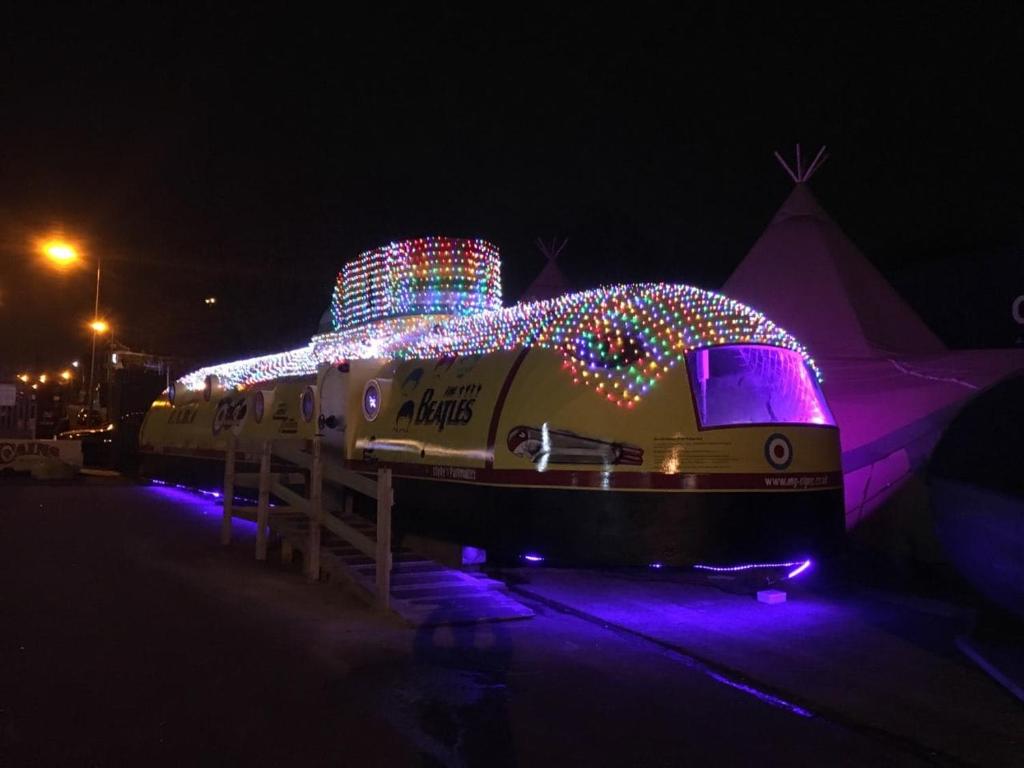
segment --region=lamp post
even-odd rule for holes
[[[109,324],[99,317],[99,307],[101,268],[101,259],[97,254],[94,306],[93,318],[89,325],[92,331],[92,347],[89,374],[87,388],[87,407],[91,409],[94,399],[94,389],[96,339],[98,334],[106,333],[109,329]],[[61,238],[57,237],[46,240],[39,246],[42,253],[50,262],[54,266],[59,269],[65,269],[79,262],[81,258],[77,248],[72,244]]]
[[[94,396],[93,385],[94,378],[95,358],[96,341],[97,333],[105,332],[109,328],[108,324],[99,319],[98,309],[99,304],[101,266],[100,257],[97,254],[96,274],[95,295],[93,321],[89,324],[92,330],[92,343],[88,391],[88,401],[87,406],[91,410]]]

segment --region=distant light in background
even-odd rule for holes
[[[43,383],[45,384],[48,378],[48,375],[44,373],[40,375],[38,379],[39,383]]]
[[[18,379],[24,383],[28,383],[30,376],[26,373],[22,373],[17,376]]]
[[[105,321],[100,319],[97,319],[89,324],[89,328],[98,333],[106,333],[110,328],[109,324]]]
[[[216,304],[217,300],[216,297],[210,296],[212,297],[206,297],[203,302],[207,305],[212,305]]]
[[[63,370],[60,375],[63,380],[68,381],[70,380],[72,375],[70,371],[68,370]]]
[[[118,354],[116,353],[112,353],[111,356],[111,363],[115,365],[118,363]]]
[[[77,360],[75,360],[71,362],[72,367],[77,368],[79,367],[79,361]]]

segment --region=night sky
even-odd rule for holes
[[[341,264],[364,250],[398,238],[429,234],[487,237],[502,250],[506,301],[514,301],[544,264],[534,239],[569,237],[561,266],[576,288],[620,280],[658,279],[718,288],[749,249],[792,186],[771,153],[827,144],[832,156],[811,186],[855,242],[952,346],[1012,344],[1020,333],[1009,315],[1013,297],[1024,292],[1024,156],[1019,111],[1024,19],[1015,4],[908,9],[888,4],[856,17],[815,10],[724,13],[705,5],[643,15],[629,4],[606,16],[511,6],[502,16],[431,6],[370,17],[309,12],[257,17],[245,8],[58,13],[0,20],[0,369],[61,365],[87,348],[94,278],[87,270],[60,276],[40,264],[31,239],[59,227],[104,260],[102,304],[120,342],[152,352],[213,360],[298,346],[314,332]]]

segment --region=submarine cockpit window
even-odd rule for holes
[[[804,424],[831,425],[835,423],[815,376],[800,353],[785,348],[761,345],[729,345],[694,350],[687,355],[687,363],[699,421],[702,427],[711,427],[748,424]]]

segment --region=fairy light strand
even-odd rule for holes
[[[613,285],[501,309],[498,251],[485,241],[425,238],[391,245],[365,254],[344,268],[334,295],[335,331],[314,336],[308,346],[288,352],[199,369],[182,380],[188,389],[202,389],[207,375],[215,374],[224,386],[241,388],[280,377],[314,374],[319,364],[358,359],[435,359],[533,347],[559,351],[566,376],[619,407],[634,409],[692,349],[731,344],[763,344],[798,351],[820,381],[820,371],[799,342],[760,312],[720,294],[681,284],[649,283]]]

